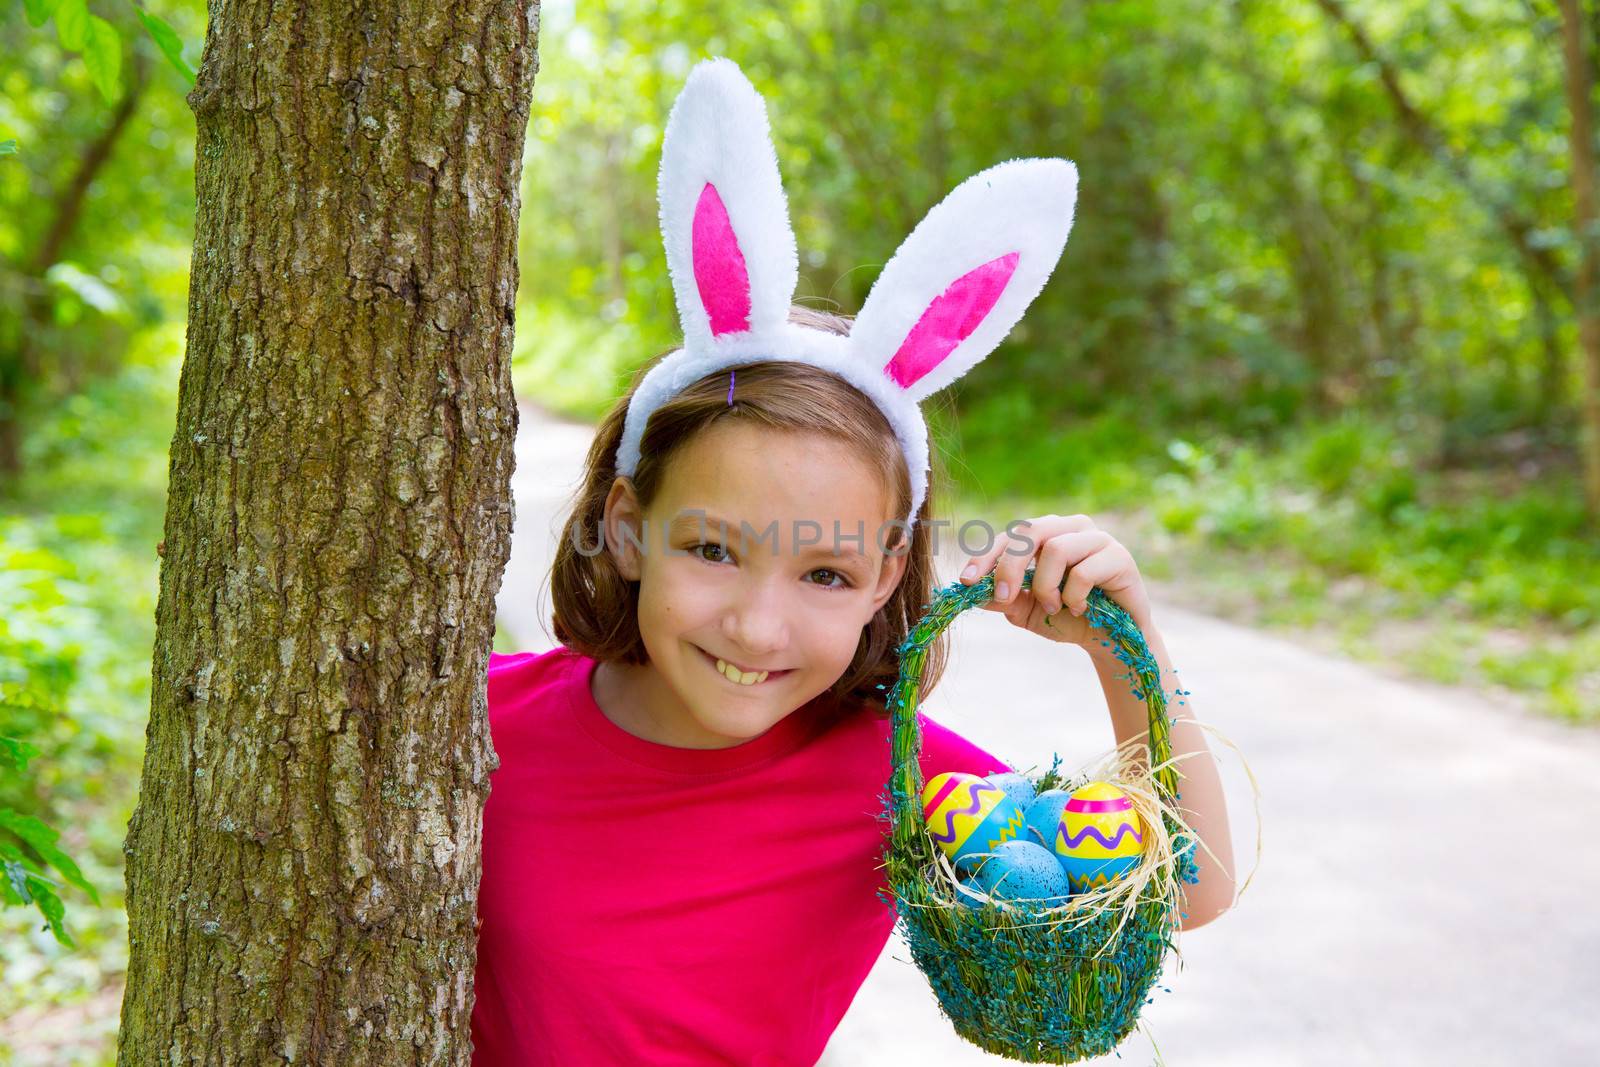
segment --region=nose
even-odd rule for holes
[[[733,650],[746,654],[750,660],[758,661],[784,651],[788,644],[788,631],[791,606],[774,581],[746,583],[738,592],[724,614],[722,629]]]

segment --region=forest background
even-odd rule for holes
[[[902,236],[962,177],[1009,157],[1060,154],[1077,162],[1081,184],[1076,224],[1060,269],[1012,338],[929,413],[964,512],[1004,518],[1065,507],[1107,518],[1150,574],[1208,610],[1295,633],[1436,681],[1491,688],[1584,729],[1600,721],[1600,524],[1586,511],[1582,463],[1585,379],[1574,285],[1580,262],[1563,18],[1555,2],[1339,0],[1020,3],[614,0],[547,4],[526,150],[515,378],[521,398],[581,418],[602,412],[636,366],[673,342],[675,316],[656,221],[654,176],[666,112],[691,64],[709,54],[735,57],[767,99],[802,256],[802,302],[853,312]],[[199,64],[206,9],[193,1],[0,0],[0,849],[58,848],[63,862],[45,870],[65,908],[54,933],[34,905],[0,909],[0,1062],[104,1063],[112,1056],[126,946],[121,848],[134,801],[148,709],[157,567],[193,234],[194,127],[181,68]],[[14,899],[32,882],[8,852],[2,886]],[[1591,66],[1596,19],[1583,11]]]

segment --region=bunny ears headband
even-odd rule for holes
[[[802,361],[837,374],[877,403],[893,429],[905,456],[912,488],[908,535],[925,497],[929,467],[927,431],[918,402],[962,376],[1000,343],[1041,290],[1062,253],[1073,220],[1078,172],[1070,161],[1054,158],[1012,160],[991,167],[963,181],[915,227],[878,277],[847,338],[790,323],[787,316],[798,279],[798,257],[763,101],[735,63],[721,57],[696,64],[673,108],[666,128],[658,184],[660,222],[685,343],[650,369],[630,399],[617,458],[617,473],[632,478],[639,464],[641,439],[650,414],[672,395],[708,374],[758,360]]]

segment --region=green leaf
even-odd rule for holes
[[[86,0],[62,0],[55,13],[55,21],[59,40],[64,50],[76,52],[83,49],[88,31],[89,16],[86,5]]]
[[[46,270],[46,279],[67,289],[86,304],[103,314],[112,315],[120,313],[126,308],[120,296],[98,277],[85,271],[75,263],[63,259]]]
[[[23,815],[8,808],[0,808],[0,828],[9,830],[63,876],[67,881],[81,889],[98,905],[98,892],[83,876],[74,861],[54,845],[59,834],[35,817]]]
[[[19,861],[6,860],[4,866],[7,884],[23,906],[32,903],[32,895],[28,886],[28,871]]]
[[[24,5],[27,18],[30,24],[35,27],[42,26],[56,10],[60,0],[24,0]]]
[[[108,20],[90,14],[83,58],[91,78],[106,102],[114,102],[119,92],[122,57],[122,39],[114,26]]]
[[[64,929],[64,907],[58,896],[47,888],[40,887],[35,881],[34,886],[34,897],[39,909],[48,922],[50,928],[58,943],[70,948],[76,946]]]
[[[0,156],[16,154],[18,149],[17,143],[15,139],[8,139],[4,141],[0,141]]]
[[[186,80],[192,86],[197,80],[196,72],[184,58],[182,54],[182,41],[174,30],[162,19],[140,8],[138,12],[138,16],[152,39],[173,66]]]
[[[0,736],[0,765],[8,765],[19,771],[24,770],[28,761],[38,754],[39,750],[27,742],[17,738]],[[0,154],[5,154],[5,145],[12,142],[0,143]]]

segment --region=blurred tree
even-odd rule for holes
[[[190,236],[189,148],[193,132],[174,87],[184,81],[154,69],[169,65],[187,80],[179,36],[165,21],[145,9],[121,3],[104,18],[88,13],[82,0],[31,0],[0,3],[0,125],[14,149],[0,166],[0,491],[13,489],[25,458],[28,421],[96,378],[118,369],[128,335],[162,315],[152,290],[152,264],[167,242]],[[52,42],[40,27],[52,18],[57,32]]]
[[[1575,224],[1579,245],[1579,266],[1574,284],[1573,301],[1578,317],[1584,384],[1582,411],[1585,419],[1584,451],[1586,496],[1591,516],[1600,524],[1600,307],[1596,307],[1596,184],[1592,111],[1593,72],[1586,48],[1590,33],[1585,12],[1576,0],[1561,0],[1567,93],[1571,116],[1569,127],[1572,150],[1571,178],[1575,205]]]
[[[1585,45],[1589,31],[1578,0],[1560,0],[1568,125],[1572,153],[1569,168],[1575,203],[1575,230],[1579,261],[1575,272],[1570,270],[1538,235],[1538,223],[1500,186],[1480,180],[1470,151],[1455,150],[1437,124],[1412,102],[1395,65],[1381,54],[1341,0],[1316,0],[1318,6],[1349,34],[1364,61],[1375,67],[1407,137],[1458,179],[1487,210],[1537,278],[1536,286],[1556,288],[1575,310],[1580,343],[1579,360],[1585,384],[1579,410],[1586,503],[1592,519],[1600,526],[1600,318],[1593,306],[1595,277],[1592,227],[1594,220],[1593,128],[1591,102],[1592,72]]]
[[[374,7],[248,1],[214,9],[191,105],[197,121],[196,201],[187,344],[172,445],[150,713],[141,790],[126,840],[130,955],[119,1062],[467,1063],[481,811],[493,758],[482,701],[495,598],[509,545],[512,442],[517,418],[510,388],[521,156],[537,54],[538,3],[476,0],[448,13],[416,0]]]
[[[141,100],[146,85],[144,57],[136,52],[130,80],[100,132],[84,146],[69,177],[42,208],[41,214],[47,219],[33,251],[14,269],[14,283],[22,293],[19,328],[12,345],[0,345],[0,477],[17,474],[21,466],[21,419],[25,386],[39,379],[46,359],[44,353],[55,306],[48,280],[50,270],[62,262],[63,251],[80,224],[88,191],[108,165]]]

